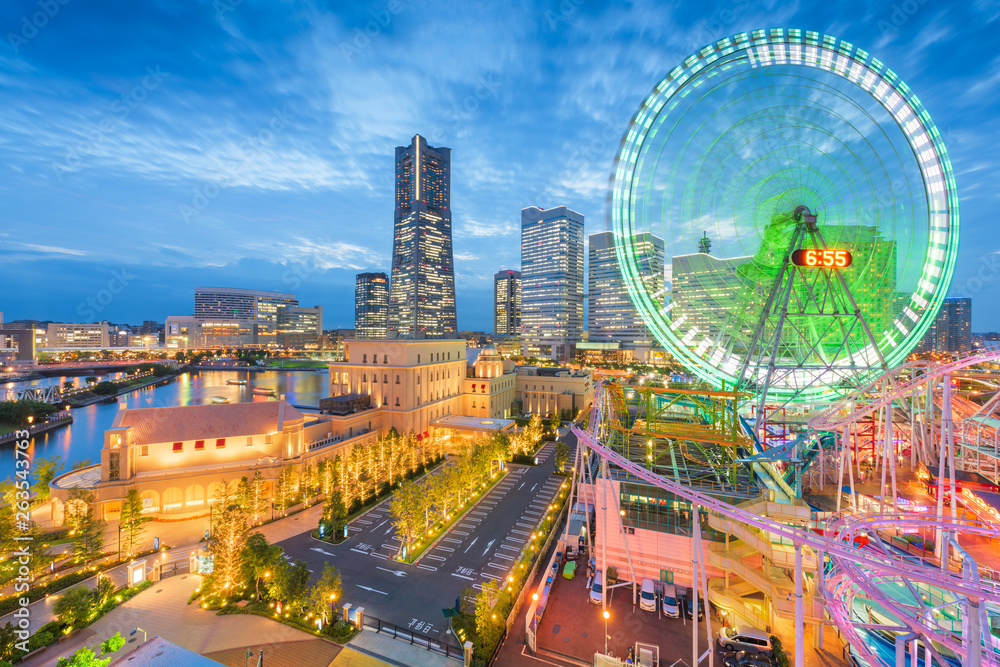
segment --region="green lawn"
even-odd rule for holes
[[[329,362],[320,361],[309,359],[271,359],[266,362],[266,367],[271,368],[301,367],[320,368],[326,368]]]
[[[10,433],[23,428],[23,427],[16,424],[5,422],[0,422],[0,436]]]

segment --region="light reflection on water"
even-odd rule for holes
[[[88,459],[98,464],[105,430],[111,427],[120,407],[133,408],[209,404],[214,396],[227,398],[231,403],[272,400],[283,394],[292,405],[317,406],[320,399],[328,395],[328,372],[278,371],[255,372],[239,371],[200,371],[192,374],[182,374],[165,385],[138,390],[118,397],[118,403],[104,404],[99,403],[71,411],[74,421],[71,425],[42,434],[33,439],[29,449],[32,458],[59,455],[68,469],[74,462]],[[14,468],[14,445],[4,445],[0,451],[0,479],[12,476]],[[46,378],[41,380],[18,384],[60,384],[66,379],[73,379],[82,384],[83,378]],[[269,388],[275,390],[275,397],[258,396],[252,393],[253,388]],[[226,384],[228,379],[246,379],[249,383],[243,386]]]

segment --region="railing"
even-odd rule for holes
[[[364,628],[373,630],[378,633],[387,634],[398,640],[405,641],[412,645],[421,647],[431,652],[439,654],[449,658],[453,658],[464,661],[464,654],[462,649],[450,644],[433,640],[429,637],[423,636],[410,630],[368,615],[364,615]]]

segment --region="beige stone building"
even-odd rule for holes
[[[504,360],[494,347],[487,347],[479,350],[468,350],[469,362],[466,371],[466,377],[463,382],[461,415],[473,417],[508,418],[512,416],[514,410],[516,375],[513,362]]]
[[[589,406],[593,399],[594,391],[593,373],[590,369],[574,370],[566,368],[523,366],[516,368],[516,398],[524,415],[538,413],[542,415],[559,414],[567,411],[575,417],[578,411]]]
[[[463,383],[466,377],[466,346],[464,340],[347,340],[345,344],[345,361],[330,364],[330,397],[357,395],[370,396],[370,406],[381,412],[382,426],[385,431],[394,428],[401,433],[412,431],[422,436],[429,433],[432,421],[445,416],[461,414]]]

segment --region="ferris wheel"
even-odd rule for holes
[[[615,250],[627,289],[652,337],[704,382],[748,390],[775,403],[826,401],[904,361],[931,324],[948,290],[958,250],[958,198],[953,170],[940,134],[920,101],[897,75],[865,50],[833,37],[796,29],[772,29],[739,34],[703,48],[670,72],[641,104],[623,138],[611,178],[609,226],[615,233]],[[661,238],[665,260],[658,262],[650,235]],[[649,266],[665,266],[665,281],[651,274]]]

